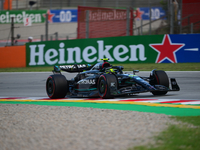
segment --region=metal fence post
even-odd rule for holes
[[[13,47],[14,43],[14,17],[11,17],[11,44]]]
[[[26,9],[28,9],[29,5],[29,0],[26,0]]]
[[[86,0],[83,0],[83,6],[86,6]]]
[[[18,0],[16,0],[16,8],[18,11]]]
[[[180,13],[180,35],[182,32],[182,0],[180,0],[180,11],[179,9]]]
[[[62,10],[62,0],[60,0],[60,6]]]
[[[0,0],[0,4],[1,8],[0,9],[3,10],[3,6],[4,4],[3,0]]]
[[[115,8],[118,8],[118,0],[115,0],[115,6],[116,4]]]
[[[191,32],[192,34],[193,32],[193,24],[192,22],[190,26]]]
[[[188,17],[188,34],[190,31],[189,32],[190,26],[189,28],[190,25],[190,17]]]
[[[174,16],[174,10],[173,12],[174,8],[173,10],[173,4],[171,0],[170,3],[170,34],[173,34],[174,26],[174,18],[173,20]]]
[[[130,31],[129,33],[130,29],[130,19],[129,14],[130,16],[130,11],[128,7],[127,9],[126,12],[127,10],[126,19],[127,17],[126,24],[126,36],[129,36],[130,34],[129,35]]]
[[[55,39],[58,40],[58,32],[55,32]]]
[[[48,14],[46,14],[46,16],[45,29],[46,29],[45,32],[46,41],[48,41]]]
[[[141,19],[141,28],[140,26],[141,31],[141,35],[143,35],[143,19]]]
[[[45,40],[44,39],[42,34],[41,37],[41,41]]]
[[[151,8],[151,4],[150,0],[149,1],[149,35],[151,35],[151,21],[152,15]]]
[[[36,5],[37,3],[37,11],[39,7],[39,1],[37,0]]]
[[[89,38],[89,10],[86,10],[86,38]]]

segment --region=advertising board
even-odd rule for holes
[[[151,11],[151,20],[154,20],[164,17],[166,14],[165,10],[161,7],[151,7],[151,9],[148,8],[150,7],[139,7],[141,8],[136,8],[135,15],[134,13],[136,20],[142,20],[140,19],[145,20],[150,20],[150,9]],[[165,19],[167,18],[162,18]]]
[[[19,23],[23,24],[24,23],[24,19],[29,18],[30,18],[32,23],[43,23],[45,22],[46,14],[48,14],[48,22],[51,23],[76,22],[77,22],[77,9],[65,9],[61,10],[20,10],[4,11],[0,11],[0,24],[6,24],[11,23],[11,17],[14,17],[14,23]]]
[[[198,39],[200,38],[200,34],[193,34],[183,35],[156,35],[134,36],[115,37],[101,38],[83,39],[69,40],[57,41],[35,42],[26,44],[26,66],[45,66],[58,65],[75,64],[73,63],[82,64],[93,64],[97,62],[102,58],[110,58],[109,62],[116,63],[177,63],[196,62],[200,62],[200,44]]]
[[[45,21],[44,13],[45,15],[47,11],[48,10],[13,10],[11,11],[0,11],[0,24],[10,24],[11,22],[11,17],[14,17],[14,23],[16,23],[23,24],[24,22],[24,18],[31,18],[31,22],[34,23],[44,23]]]
[[[53,23],[57,23],[70,22],[77,22],[77,9],[64,9],[60,10],[50,10],[50,14],[53,15],[52,20]]]

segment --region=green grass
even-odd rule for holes
[[[200,71],[200,63],[163,63],[157,64],[153,63],[145,64],[132,63],[128,64],[112,64],[115,65],[119,65],[124,66],[124,71],[132,71],[133,69],[143,71],[150,71],[154,69],[168,71]],[[51,71],[53,70],[53,66],[49,66],[51,67],[34,67],[16,68],[0,68],[0,72],[44,72]]]
[[[195,127],[190,126],[192,125],[170,125],[168,129],[164,131],[159,135],[156,138],[155,136],[156,143],[155,145],[141,146],[127,149],[130,150],[174,150],[199,150],[200,148],[200,116],[194,116],[192,117],[172,117],[172,119],[176,119],[176,120],[188,123],[194,125]]]

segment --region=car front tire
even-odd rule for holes
[[[47,79],[46,84],[46,88],[47,96],[48,94],[49,98],[54,99],[59,98],[63,98],[65,97],[67,93],[69,88],[68,83],[68,82],[65,77],[65,76],[59,74],[57,75],[50,75]]]
[[[165,71],[159,70],[153,70],[152,74],[150,76],[150,84],[153,85],[162,85],[168,88],[169,88],[169,79]],[[152,91],[152,94],[155,95],[163,95],[167,94],[168,91]]]
[[[98,81],[98,85],[97,85],[99,96],[102,98],[106,98],[104,99],[108,98],[112,98],[115,97],[111,95],[111,91],[110,90],[111,84],[113,84],[117,87],[118,86],[117,81],[117,79],[115,75],[109,74],[104,74],[100,76]]]

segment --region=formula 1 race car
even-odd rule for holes
[[[52,99],[61,98],[65,98],[66,96],[73,97],[92,97],[111,98],[122,95],[128,95],[146,92],[150,92],[154,95],[165,95],[169,91],[179,91],[180,89],[174,77],[169,79],[165,71],[159,70],[152,70],[149,77],[141,77],[134,74],[140,72],[137,70],[133,70],[133,74],[127,74],[123,73],[123,66],[113,66],[106,60],[110,60],[103,58],[101,62],[94,64],[96,65],[91,65],[87,64],[77,65],[54,66],[53,75],[48,76],[46,83],[46,91],[48,96]],[[61,70],[71,73],[77,72],[78,74],[73,78],[69,80],[65,76],[61,74]],[[171,88],[169,87],[169,80],[171,83]]]

